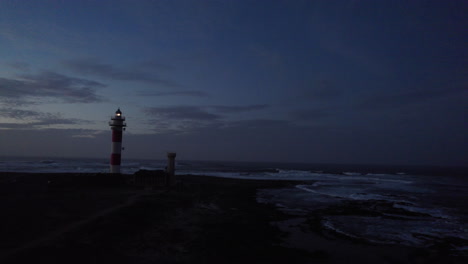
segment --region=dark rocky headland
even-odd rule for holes
[[[0,263],[464,263],[467,258],[454,256],[445,251],[443,245],[438,248],[422,249],[399,246],[374,245],[361,241],[354,241],[336,234],[331,234],[317,230],[316,216],[308,216],[309,227],[304,232],[309,238],[302,241],[300,236],[287,232],[288,228],[298,230],[305,227],[294,226],[294,217],[278,210],[272,205],[256,202],[256,196],[258,189],[279,188],[292,186],[298,182],[255,180],[246,180],[184,175],[177,175],[178,184],[168,187],[147,187],[134,185],[133,175],[26,173],[6,173],[0,173]],[[318,247],[324,240],[329,248]],[[297,240],[291,244],[291,238]]]

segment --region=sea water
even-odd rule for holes
[[[292,188],[261,190],[257,198],[259,202],[274,204],[286,213],[303,217],[314,216],[322,228],[343,236],[371,243],[388,244],[395,244],[418,247],[446,247],[455,255],[468,255],[468,207],[466,202],[468,198],[468,178],[460,173],[443,175],[439,172],[431,175],[426,167],[423,174],[383,173],[370,173],[360,172],[320,175],[310,172],[310,181],[297,184]]]
[[[204,175],[216,177],[274,180],[292,180],[298,182],[291,188],[260,190],[257,196],[259,202],[274,204],[281,210],[294,216],[319,216],[319,224],[325,229],[338,234],[374,243],[397,244],[420,247],[429,247],[441,244],[448,245],[453,254],[467,255],[468,251],[468,185],[468,170],[464,168],[352,165],[271,163],[229,162],[213,161],[176,161],[176,170],[178,174]],[[105,159],[25,158],[10,158],[0,158],[0,171],[22,172],[73,173],[106,173],[109,169],[109,161]],[[125,159],[122,164],[122,172],[130,174],[142,169],[151,170],[164,169],[167,164],[165,160],[137,160]]]

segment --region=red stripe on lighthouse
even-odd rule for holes
[[[121,154],[119,154],[113,153],[112,155],[111,153],[110,164],[113,165],[120,165],[121,163]]]

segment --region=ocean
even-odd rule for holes
[[[322,229],[354,239],[381,244],[394,244],[418,247],[436,247],[441,245],[450,246],[447,250],[456,255],[468,255],[468,194],[468,169],[463,168],[358,165],[271,163],[226,162],[217,161],[176,161],[176,174],[187,174],[246,179],[283,180],[293,180],[298,182],[290,188],[260,190],[256,197],[258,202],[272,204],[284,212],[294,217],[307,219],[311,214],[317,217],[316,221]],[[22,158],[0,158],[0,171],[18,172],[79,173],[108,173],[109,165],[108,159]],[[131,174],[141,169],[151,170],[164,169],[166,165],[166,160],[133,160],[125,159],[122,165],[122,173]]]

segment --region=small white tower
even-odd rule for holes
[[[112,144],[110,162],[110,173],[120,173],[121,156],[122,144],[122,137],[123,131],[126,126],[125,119],[122,115],[122,113],[119,108],[115,113],[115,117],[114,115],[109,123],[110,128],[111,126],[112,134]]]

